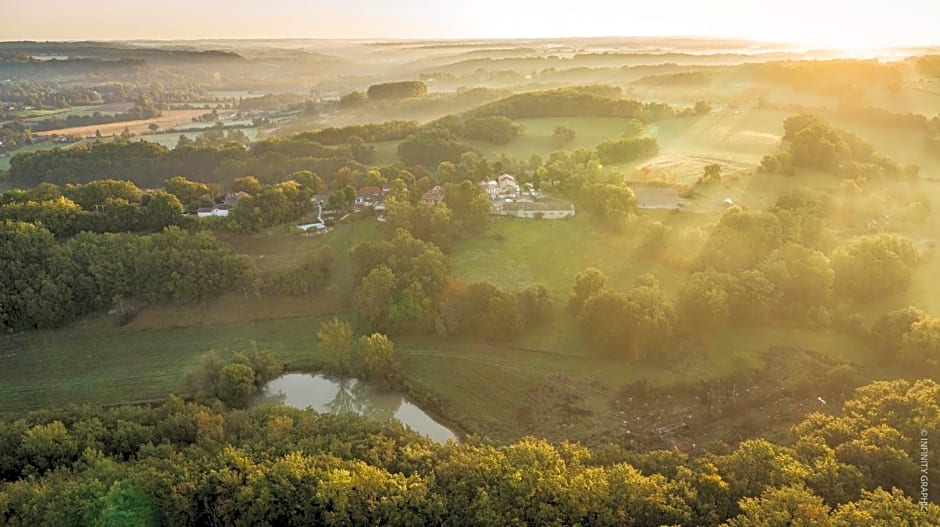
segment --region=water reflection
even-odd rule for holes
[[[399,393],[378,390],[366,383],[350,378],[339,378],[333,379],[320,375],[300,374],[294,373],[281,376],[266,385],[259,399],[258,404],[285,404],[299,408],[310,407],[319,412],[326,412],[338,414],[353,413],[377,420],[397,419],[414,430],[440,442],[456,438],[453,432],[435,421],[421,409],[408,401]]]

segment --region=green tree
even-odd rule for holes
[[[219,373],[219,398],[225,403],[231,407],[236,408],[244,408],[248,406],[253,395],[257,393],[257,389],[255,383],[256,375],[254,371],[251,367],[244,364],[235,363],[224,366]]]
[[[569,299],[568,306],[569,310],[576,314],[580,313],[583,305],[590,297],[600,292],[606,284],[606,276],[598,269],[594,267],[590,267],[578,274],[575,279],[575,283],[572,294]]]
[[[563,125],[559,125],[554,128],[551,139],[553,147],[557,149],[563,148],[572,141],[574,140],[576,134],[575,130]]]
[[[918,261],[917,252],[911,241],[898,235],[888,234],[880,234],[856,238],[839,247],[833,252],[832,263],[835,274],[835,290],[844,298],[855,301],[862,301],[888,294],[902,293],[909,285]]]
[[[324,351],[333,367],[341,374],[351,374],[355,361],[355,343],[353,339],[353,331],[349,324],[336,318],[322,323],[317,333],[318,347]]]
[[[829,507],[824,504],[821,498],[814,495],[811,491],[799,486],[789,486],[780,488],[769,488],[761,494],[759,498],[753,497],[746,498],[740,502],[742,513],[727,523],[729,527],[774,527],[778,526],[811,527],[828,527],[833,525],[829,516]]]
[[[395,302],[398,289],[398,284],[394,273],[385,265],[380,265],[369,272],[355,289],[354,303],[357,325],[365,331],[389,331],[394,329],[389,316],[392,307]]]
[[[362,363],[361,368],[363,376],[382,387],[393,387],[399,382],[400,373],[395,354],[394,344],[388,337],[380,333],[374,333],[368,336],[360,336],[358,347]]]
[[[706,184],[714,182],[720,182],[722,174],[722,169],[721,165],[715,164],[710,164],[705,166],[702,176],[699,177],[699,182]]]

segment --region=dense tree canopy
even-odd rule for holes
[[[839,416],[812,413],[793,429],[794,443],[778,444],[763,440],[747,440],[729,451],[695,456],[669,452],[634,453],[613,445],[596,449],[568,443],[553,445],[533,438],[499,447],[476,442],[439,445],[394,423],[371,422],[357,416],[321,414],[279,406],[233,411],[187,403],[174,396],[161,405],[111,408],[74,407],[39,412],[0,421],[0,523],[7,525],[362,525],[652,525],[741,526],[806,525],[832,527],[871,525],[922,526],[940,523],[940,507],[933,503],[919,504],[918,441],[922,429],[932,438],[940,432],[940,387],[932,381],[875,383],[858,390]],[[238,396],[257,385],[251,358],[245,355],[220,369],[220,386]],[[382,336],[371,335],[360,340],[381,363],[394,349]],[[928,493],[937,492],[936,467],[930,466]]]

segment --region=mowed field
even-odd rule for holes
[[[206,110],[164,110],[161,116],[142,120],[136,120],[85,126],[38,132],[34,135],[42,136],[57,135],[78,135],[84,137],[94,136],[98,130],[102,135],[107,136],[114,134],[119,134],[124,131],[125,127],[129,129],[131,133],[137,134],[149,131],[148,126],[154,122],[161,128],[171,128],[179,124],[192,122],[192,118],[205,114]]]

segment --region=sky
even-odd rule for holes
[[[847,49],[905,45],[940,44],[940,0],[773,0],[575,0],[567,2],[548,0],[69,0],[2,0],[0,8],[0,40],[102,40],[236,38],[515,38],[609,36],[690,36],[729,37]]]

